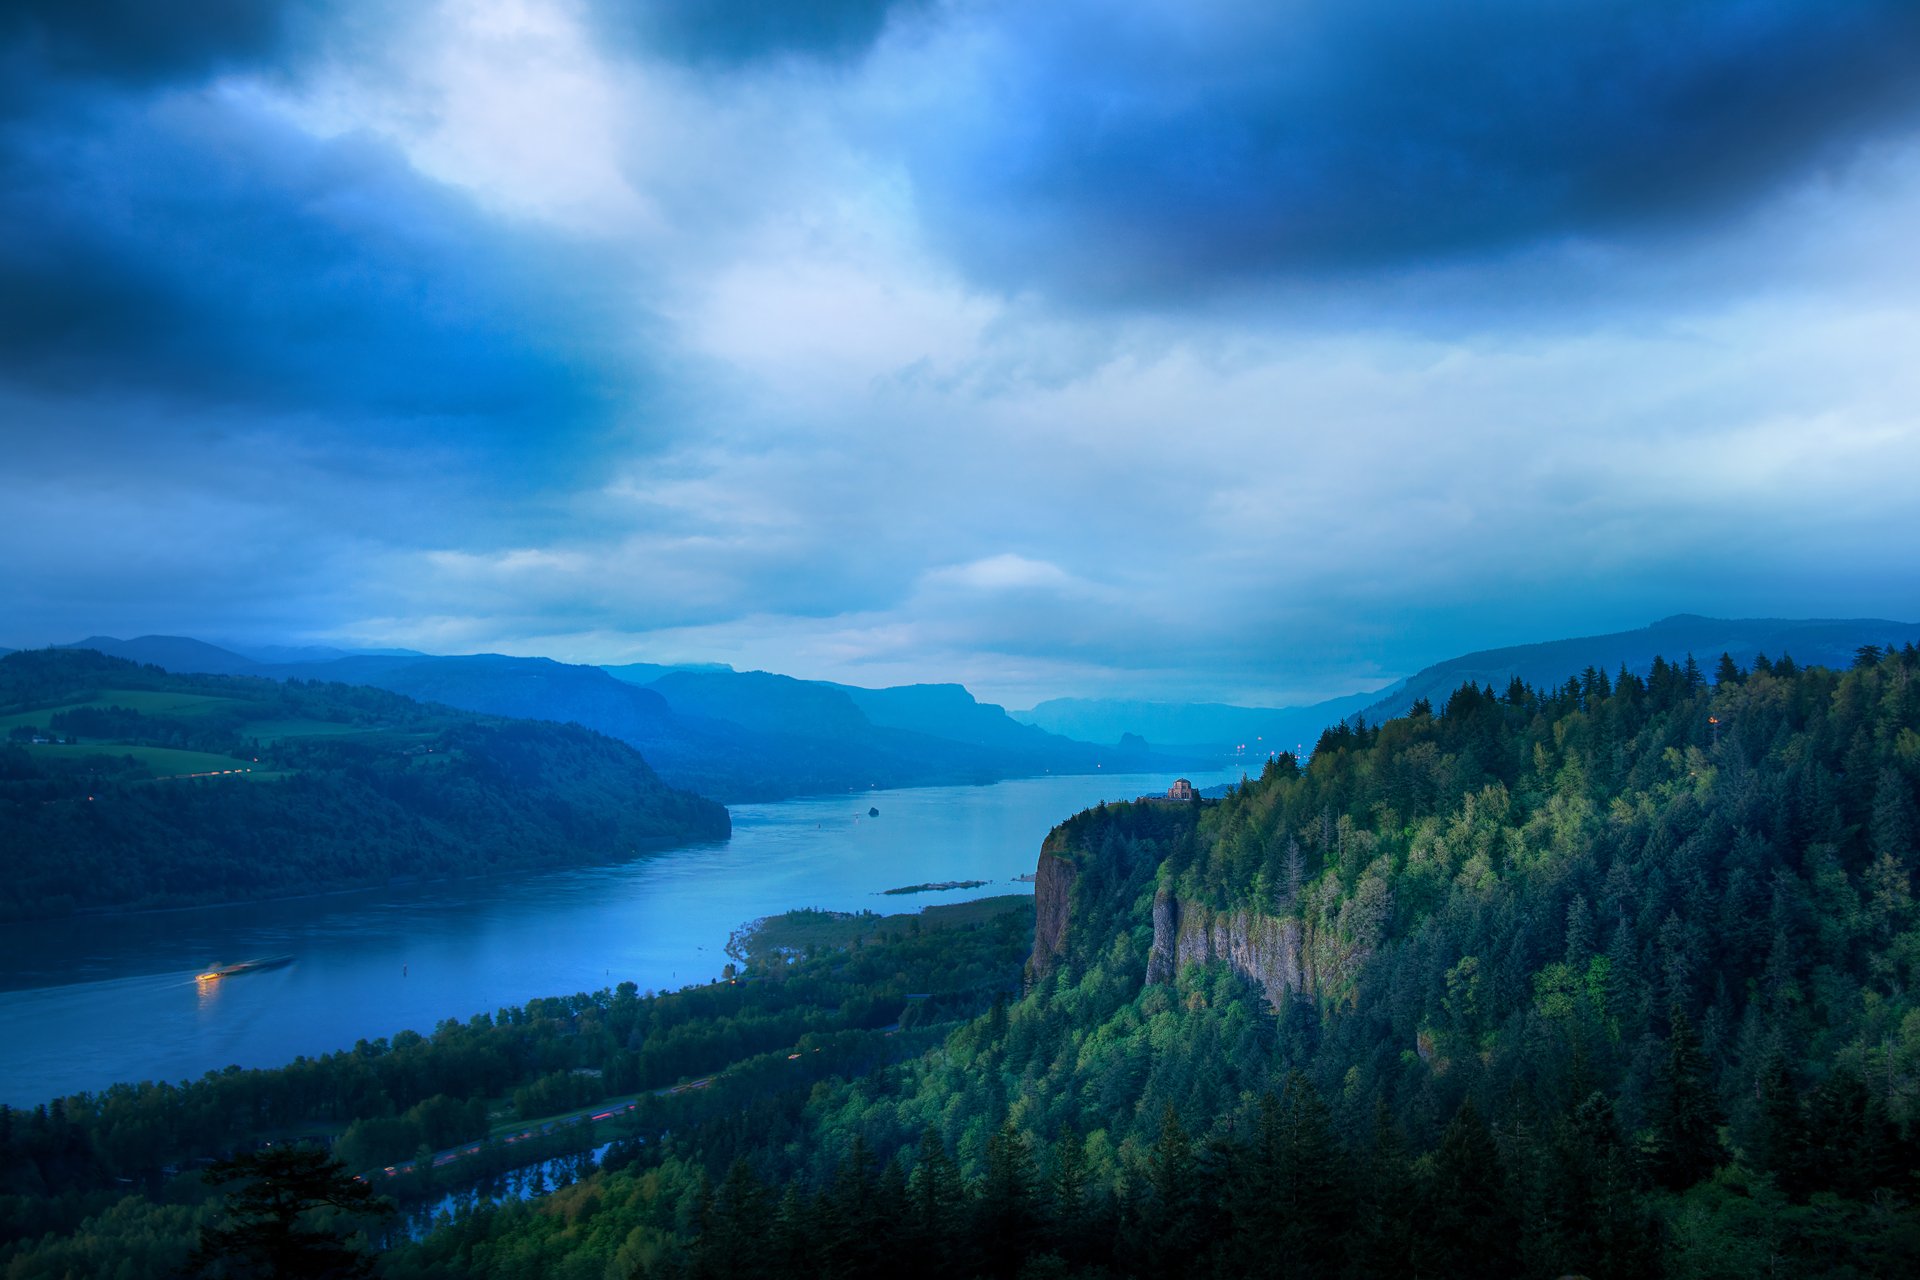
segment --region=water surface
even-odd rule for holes
[[[408,1029],[429,1032],[441,1020],[632,980],[645,989],[666,989],[717,977],[729,933],[746,921],[797,907],[890,911],[1032,889],[1014,878],[1033,871],[1040,842],[1052,825],[1090,804],[1165,789],[1165,775],[1098,775],[1008,780],[994,785],[917,788],[734,806],[731,840],[668,851],[619,865],[227,907],[7,925],[0,935],[0,1101],[24,1105],[121,1081],[188,1079],[227,1065],[271,1066]],[[215,963],[293,955],[290,966],[198,984],[193,975]],[[887,897],[881,891],[918,882],[988,880],[977,889]],[[1202,787],[1240,777],[1237,771],[1191,776]]]

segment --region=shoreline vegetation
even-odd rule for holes
[[[826,922],[842,941],[799,956],[757,943],[743,973],[655,994],[631,983],[440,1022],[428,1036],[411,1030],[277,1068],[213,1071],[194,1081],[125,1083],[57,1099],[27,1111],[0,1105],[0,1273],[22,1280],[85,1274],[180,1275],[198,1239],[223,1218],[222,1196],[200,1173],[238,1152],[305,1147],[329,1156],[342,1180],[355,1176],[415,1207],[473,1188],[487,1201],[514,1171],[605,1149],[596,1168],[586,1160],[567,1180],[643,1171],[685,1144],[701,1145],[749,1112],[785,1129],[817,1090],[917,1059],[1016,990],[1032,926],[1031,897],[1012,896],[909,914],[790,912],[749,926],[753,939],[784,940]],[[418,1250],[444,1233],[532,1207],[515,1200],[436,1219],[431,1230],[396,1222],[382,1235],[345,1241],[382,1250],[382,1275],[428,1261]]]
[[[983,924],[1031,905],[1033,898],[1027,894],[1009,894],[963,902],[928,905],[916,911],[886,914],[871,911],[845,912],[806,907],[752,921],[731,933],[724,952],[743,966],[779,956],[792,957],[825,950],[849,948],[898,934],[911,934]]]
[[[979,888],[991,883],[989,880],[954,880],[939,882],[926,882],[888,889],[881,892],[883,896],[899,896],[923,893]]]

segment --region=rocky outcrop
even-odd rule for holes
[[[1260,985],[1276,1009],[1290,992],[1315,990],[1314,976],[1307,959],[1299,919],[1268,916],[1246,910],[1216,911],[1200,904],[1178,900],[1163,886],[1153,903],[1153,938],[1146,978],[1149,983],[1170,982],[1182,966],[1223,961],[1235,972]]]
[[[1056,853],[1043,848],[1036,869],[1034,882],[1036,918],[1033,950],[1029,965],[1029,980],[1037,980],[1045,975],[1064,948],[1070,917],[1070,901],[1077,870],[1072,862]]]

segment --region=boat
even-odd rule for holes
[[[196,974],[196,980],[202,981],[215,980],[244,973],[276,969],[291,964],[294,958],[290,955],[275,957],[253,959],[226,965],[216,965],[207,971]]]

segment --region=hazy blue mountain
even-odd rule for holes
[[[837,685],[874,724],[964,742],[1022,750],[1060,749],[1068,745],[1073,735],[1061,735],[1015,720],[1000,705],[980,703],[962,684],[921,684],[874,689]],[[1080,742],[1097,741],[1081,737]]]
[[[263,669],[264,674],[372,685],[428,702],[518,718],[578,723],[633,744],[672,734],[675,717],[659,694],[615,680],[597,668],[565,664],[548,659],[484,654],[449,657],[403,657],[359,655],[316,664],[289,664]]]
[[[616,678],[630,683],[643,685],[651,683],[670,673],[682,671],[705,672],[733,672],[734,668],[730,664],[718,663],[691,663],[675,664],[630,663],[626,664],[603,664],[600,668]]]
[[[221,641],[219,646],[264,664],[273,665],[332,661],[355,656],[410,657],[416,658],[430,656],[415,650],[394,648],[350,649],[319,645],[292,646],[294,645],[240,643]]]
[[[1345,696],[1304,707],[1271,708],[1212,703],[1179,703],[1097,698],[1065,698],[1046,701],[1029,710],[1008,713],[1017,721],[1057,734],[1090,741],[1117,741],[1123,734],[1135,734],[1158,747],[1231,751],[1245,743],[1248,754],[1265,755],[1270,749],[1290,750],[1298,743],[1310,748],[1323,729],[1372,704],[1382,693],[1376,690]]]
[[[996,728],[997,709],[982,708],[963,690],[929,695],[946,709],[937,716],[917,708],[927,694],[878,692],[879,724],[855,700],[869,693],[762,672],[736,672],[722,667],[661,669],[661,678],[644,685],[599,668],[499,655],[421,657],[358,655],[326,662],[258,667],[261,675],[371,685],[425,701],[496,715],[577,723],[636,747],[668,782],[726,802],[774,799],[791,795],[957,781],[976,782],[1026,774],[1124,768],[1174,767],[1179,762],[1138,749],[1129,751],[1066,741],[1007,722]],[[956,738],[921,730],[941,722],[970,722]]]
[[[784,760],[792,753],[850,771],[845,785],[859,786],[867,774],[888,786],[945,780],[983,780],[1025,774],[1177,766],[1182,761],[1144,748],[1102,747],[1049,734],[1014,722],[997,706],[979,704],[961,685],[925,685],[876,690],[797,679],[772,673],[677,669],[648,684],[685,720],[741,727],[763,748],[777,745]]]
[[[1691,653],[1710,678],[1723,651],[1746,667],[1758,652],[1776,658],[1789,653],[1798,663],[1847,668],[1860,645],[1920,641],[1920,623],[1870,619],[1717,619],[1685,614],[1672,616],[1636,630],[1481,651],[1452,658],[1420,670],[1386,696],[1376,696],[1361,712],[1370,724],[1405,714],[1414,701],[1426,697],[1437,709],[1454,690],[1470,680],[1502,692],[1515,676],[1535,686],[1549,687],[1590,666],[1613,675],[1623,666],[1645,675],[1655,655],[1682,662]]]
[[[682,714],[732,722],[752,731],[841,738],[866,736],[875,726],[845,692],[834,687],[766,672],[718,672],[672,671],[646,686]]]
[[[54,647],[66,649],[89,649],[134,662],[153,665],[178,674],[252,674],[261,664],[241,654],[189,637],[149,635],[126,640],[103,636],[92,636],[74,643]]]

